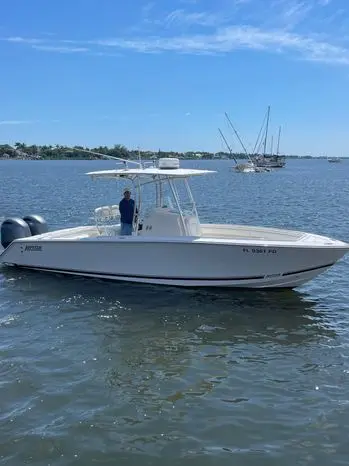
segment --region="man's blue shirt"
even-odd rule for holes
[[[121,223],[132,224],[133,222],[134,206],[135,206],[133,198],[128,200],[124,198],[120,201],[119,205],[119,209],[121,217]]]

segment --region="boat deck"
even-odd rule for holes
[[[204,239],[210,237],[226,239],[246,240],[271,241],[283,241],[287,242],[292,241],[299,241],[305,237],[307,233],[296,231],[262,227],[258,227],[243,225],[233,225],[201,224],[201,235]]]
[[[273,246],[303,246],[324,247],[322,246],[348,247],[347,243],[318,235],[299,231],[243,225],[201,224],[201,235],[198,237],[174,236],[170,237],[152,236],[136,236],[128,237],[138,241],[170,241],[181,242],[192,241],[200,243],[209,243],[213,242],[223,244],[238,244],[254,245],[262,247],[266,245]],[[120,236],[120,225],[113,225],[102,228],[95,226],[82,226],[53,231],[24,239],[27,241],[82,241],[86,240],[115,241],[119,241]]]

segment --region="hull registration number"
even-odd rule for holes
[[[262,254],[277,254],[277,250],[273,248],[243,248],[242,251],[243,253]]]

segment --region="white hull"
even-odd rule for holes
[[[15,240],[0,256],[0,263],[50,272],[114,280],[153,284],[192,287],[293,288],[301,285],[319,275],[341,258],[349,249],[348,244],[320,236],[285,230],[229,225],[202,225],[202,233],[201,237],[98,236],[95,227],[82,227],[54,232],[28,238]]]
[[[197,279],[183,280],[176,278],[153,278],[119,275],[114,275],[102,274],[90,272],[61,270],[45,268],[27,267],[22,267],[37,271],[76,276],[114,281],[122,281],[147,284],[183,287],[197,287],[240,288],[258,289],[275,288],[294,288],[302,285],[326,270],[329,267],[326,267],[302,273],[292,278],[282,277],[278,279],[269,279],[266,277],[262,280],[249,280],[223,279],[207,280]]]

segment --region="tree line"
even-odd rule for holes
[[[128,148],[121,144],[117,144],[112,147],[102,146],[91,148],[80,146],[69,147],[62,145],[28,145],[17,141],[13,146],[8,144],[0,145],[0,158],[13,159],[35,159],[39,160],[78,159],[99,159],[103,157],[92,152],[119,158],[135,160],[140,156],[144,159],[152,159],[163,157],[176,157],[182,159],[230,159],[234,157],[237,159],[246,159],[245,153],[237,153],[231,154],[222,151],[214,153],[203,151],[193,151],[185,152],[165,151],[159,150],[155,152],[151,151],[140,151]],[[296,156],[287,156],[290,157],[298,157]]]

